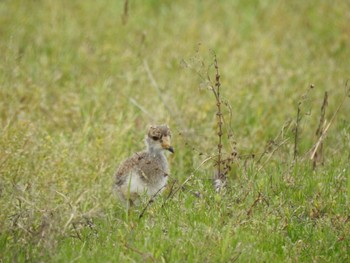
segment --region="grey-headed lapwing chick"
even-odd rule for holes
[[[121,163],[115,175],[115,188],[121,200],[130,205],[137,204],[139,197],[144,194],[152,196],[160,192],[165,188],[170,171],[167,159],[165,155],[165,149],[173,153],[175,152],[171,144],[171,131],[167,125],[152,125],[149,129],[145,141],[147,148],[143,151],[136,153]]]

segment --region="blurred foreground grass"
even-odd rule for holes
[[[350,75],[350,4],[346,1],[138,1],[130,1],[126,23],[122,23],[123,1],[101,1],[5,0],[0,2],[0,133],[0,262],[42,261],[119,262],[137,261],[204,262],[256,261],[349,262],[350,232],[349,206],[350,184],[349,174],[350,140],[349,100],[345,101],[330,128],[324,143],[324,164],[313,171],[311,164],[304,155],[314,143],[324,92],[328,90],[329,100],[326,116],[329,121],[344,96],[345,82]],[[223,97],[231,104],[233,116],[231,126],[241,159],[235,163],[226,195],[220,196],[213,192],[209,178],[213,177],[210,166],[203,166],[174,198],[159,197],[139,221],[140,207],[127,215],[111,193],[114,170],[122,159],[143,147],[143,136],[149,123],[168,123],[173,130],[176,155],[169,157],[172,165],[171,185],[179,186],[205,158],[197,153],[215,154],[215,102],[208,91],[200,88],[203,82],[196,72],[206,75],[206,66],[212,63],[211,48],[218,58],[221,75]],[[297,107],[302,98],[298,162],[293,164],[293,147]],[[283,135],[287,142],[277,149],[272,142],[287,122],[291,124]],[[267,149],[267,153],[259,163],[246,157],[252,155],[259,156]],[[306,97],[302,97],[312,83],[316,86]],[[270,147],[277,151],[272,156]]]

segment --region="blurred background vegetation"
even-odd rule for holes
[[[116,205],[111,192],[114,171],[122,159],[143,147],[143,138],[148,124],[155,123],[168,123],[174,132],[173,141],[177,154],[170,157],[173,178],[183,182],[203,159],[192,149],[209,154],[215,153],[216,146],[215,123],[216,106],[211,93],[202,88],[204,82],[197,73],[212,75],[213,50],[217,56],[221,75],[222,95],[232,108],[231,126],[239,155],[262,154],[268,142],[275,138],[285,123],[295,121],[298,104],[302,99],[299,150],[302,156],[314,143],[324,92],[328,90],[329,100],[326,116],[329,120],[345,96],[345,83],[350,75],[350,1],[280,1],[266,0],[198,1],[142,0],[112,1],[1,0],[0,5],[0,174],[0,213],[1,255],[5,261],[17,261],[55,258],[44,253],[42,247],[60,251],[61,244],[70,244],[69,233],[79,233],[74,224],[97,216],[104,226],[114,223]],[[345,216],[349,211],[345,209],[350,191],[348,164],[350,156],[350,104],[348,99],[338,113],[325,139],[325,167],[319,174],[345,171],[343,201],[337,212]],[[274,157],[270,168],[263,172],[280,175],[274,167],[291,160],[293,130],[288,129],[290,147],[284,148],[284,159]],[[241,164],[230,177],[243,186]],[[56,260],[72,260],[78,255],[62,253]],[[197,179],[211,177],[211,172],[204,169]],[[147,238],[147,222],[138,229]],[[260,189],[269,188],[263,179],[260,183],[254,178]],[[163,260],[165,254],[152,252],[156,260]],[[350,258],[343,248],[339,250],[342,259]],[[201,245],[189,254],[199,256]],[[118,253],[125,255],[131,251],[124,247]],[[324,247],[315,245],[316,252],[326,251]],[[128,224],[122,231],[125,235],[132,227]],[[262,251],[275,251],[270,247],[261,247]],[[138,247],[142,248],[146,242],[139,239]],[[312,83],[315,87],[303,98]],[[281,259],[289,258],[285,252],[281,252]],[[229,259],[220,257],[213,261],[224,261]],[[267,253],[266,260],[272,255],[276,252]],[[201,189],[198,185],[193,185],[194,190]],[[252,191],[251,201],[257,196]],[[211,260],[209,251],[205,260]],[[159,235],[149,237],[157,240]]]

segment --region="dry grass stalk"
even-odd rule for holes
[[[284,124],[279,133],[274,139],[269,141],[266,145],[263,152],[260,156],[256,162],[258,164],[262,163],[263,160],[266,155],[268,155],[263,163],[258,170],[258,172],[267,164],[270,159],[279,148],[286,144],[289,140],[289,138],[285,138],[285,133],[290,129],[292,125],[292,121],[290,120],[289,120],[284,123]]]
[[[301,110],[300,105],[301,107],[301,101],[300,103],[299,101],[297,110],[296,125],[295,129],[294,146],[294,161],[296,160],[298,153],[298,142],[299,128],[299,124],[301,120],[300,114]]]
[[[323,103],[321,107],[321,113],[319,125],[316,131],[316,135],[318,139],[321,137],[324,132],[324,130],[326,122],[325,118],[326,108],[328,104],[328,93],[326,92],[325,91]],[[315,169],[319,160],[323,165],[323,143],[321,143],[319,148],[315,153],[315,155],[313,159],[313,169]]]
[[[152,202],[153,204],[155,197],[167,186],[164,186],[160,188],[155,194],[150,197],[146,205],[143,209],[139,216],[139,219],[141,219],[146,211],[150,205]]]
[[[348,86],[349,79],[348,81],[347,79],[345,86],[345,95],[340,103],[338,107],[334,113],[328,124],[326,126],[326,121],[324,121],[324,128],[322,131],[322,133],[315,144],[311,149],[311,154],[310,159],[313,160],[314,160],[316,154],[324,139],[325,138],[329,128],[334,121],[339,111],[344,104],[345,100],[350,96],[350,89]]]
[[[258,197],[256,198],[251,206],[246,213],[248,217],[249,216],[252,214],[254,207],[256,207],[258,203],[264,202],[268,207],[269,205],[269,203],[261,193],[261,192],[258,193]]]
[[[277,144],[274,142],[273,141],[274,146],[271,151],[269,151],[270,153],[263,164],[257,169],[257,172],[260,172],[270,160],[276,151],[284,145],[289,141],[288,137],[287,139],[285,139]]]
[[[143,65],[146,72],[148,78],[151,84],[156,91],[159,99],[162,103],[164,107],[167,111],[169,115],[178,125],[182,125],[183,122],[176,106],[176,104],[172,103],[172,100],[165,96],[165,92],[162,91],[161,87],[156,80],[153,73],[152,72],[146,59],[144,60],[143,61]]]
[[[124,10],[122,16],[122,23],[124,26],[127,22],[128,18],[129,2],[130,1],[126,0],[124,2]]]
[[[129,97],[129,101],[135,106],[151,120],[153,121],[151,122],[157,122],[152,114],[148,111],[140,104],[133,98],[131,97]]]
[[[174,197],[177,192],[181,189],[193,178],[195,174],[201,167],[202,166],[206,163],[214,158],[215,157],[211,156],[207,158],[200,163],[199,166],[197,166],[187,179],[179,186],[174,190],[172,188],[169,194],[165,200],[162,205],[162,209],[163,208],[168,200]],[[173,188],[174,184],[172,187]]]
[[[298,148],[299,132],[300,122],[302,118],[301,115],[301,107],[304,101],[308,99],[308,95],[310,91],[310,90],[314,88],[314,86],[312,83],[309,88],[306,92],[301,98],[298,103],[297,113],[295,130],[294,145],[294,153],[293,158],[295,162],[297,160],[298,152]]]

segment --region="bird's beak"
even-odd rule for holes
[[[162,145],[163,149],[165,149],[171,152],[172,153],[174,153],[174,149],[171,145],[170,138],[169,136],[164,136],[162,139]]]
[[[175,152],[173,147],[171,146],[166,149],[172,153],[174,153]]]

